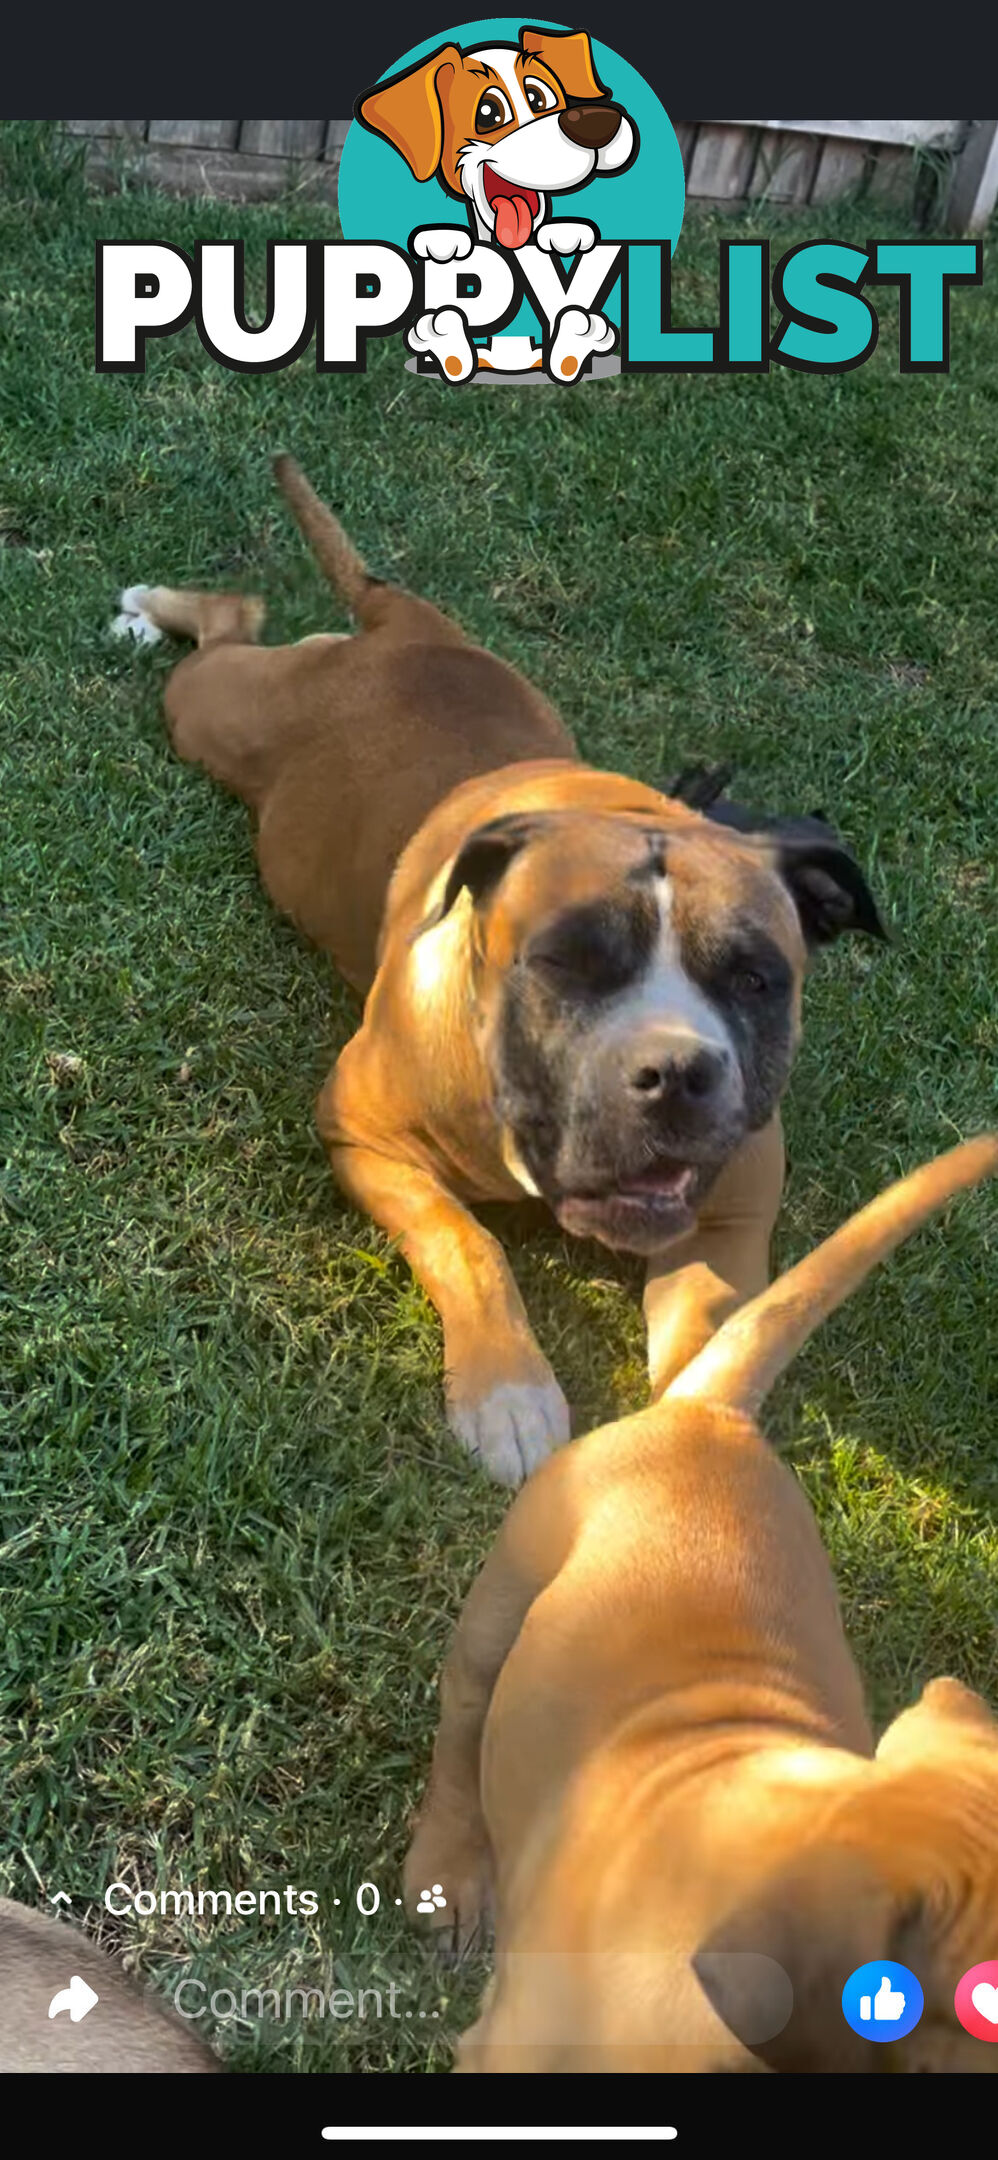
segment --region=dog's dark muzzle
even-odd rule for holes
[[[575,146],[598,151],[613,139],[621,124],[622,114],[620,109],[605,101],[569,107],[559,114],[559,125],[562,131]]]

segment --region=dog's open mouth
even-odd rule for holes
[[[487,162],[482,169],[483,186],[487,201],[494,214],[496,239],[501,246],[514,250],[522,246],[529,238],[540,209],[540,196],[536,191],[505,180]]]
[[[567,1192],[559,1196],[553,1208],[562,1227],[575,1235],[595,1238],[616,1249],[647,1252],[691,1231],[695,1223],[694,1197],[701,1182],[696,1164],[663,1158],[632,1178],[620,1180],[600,1190]]]

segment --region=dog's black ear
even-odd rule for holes
[[[467,889],[477,906],[491,895],[514,857],[548,823],[541,815],[526,813],[507,813],[475,829],[465,840],[452,865],[440,900],[414,932],[415,937],[434,927],[447,916],[461,891]]]
[[[829,943],[845,932],[860,931],[882,940],[890,941],[862,872],[843,845],[822,809],[801,817],[771,817],[723,798],[734,772],[731,767],[686,767],[665,792],[713,821],[743,833],[764,835],[774,843],[777,866],[794,898],[809,948]]]
[[[808,948],[813,949],[830,943],[844,933],[859,932],[889,943],[889,938],[862,870],[827,825],[815,818],[774,822],[770,829],[775,844],[777,867],[795,902]]]
[[[713,808],[733,777],[733,766],[686,766],[663,791],[670,798],[706,814],[711,814]]]
[[[670,797],[698,811],[710,820],[741,832],[773,834],[796,841],[812,835],[817,839],[838,840],[824,812],[818,809],[801,818],[774,817],[725,798],[725,793],[735,773],[731,765],[706,766],[696,765],[684,768],[664,791]]]

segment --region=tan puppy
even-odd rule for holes
[[[196,636],[200,649],[174,669],[165,697],[176,752],[201,764],[254,808],[261,875],[271,896],[367,996],[363,1022],[319,1096],[318,1123],[339,1183],[400,1245],[442,1317],[450,1424],[497,1479],[513,1485],[568,1433],[568,1407],[534,1337],[502,1250],[471,1213],[473,1203],[540,1194],[566,1230],[649,1257],[649,1360],[657,1388],[690,1359],[732,1304],[763,1287],[784,1169],[778,1107],[798,1041],[802,981],[809,953],[845,930],[883,934],[863,876],[828,828],[806,820],[753,833],[729,828],[637,781],[581,765],[562,721],[538,693],[426,603],[371,578],[340,528],[289,460],[278,460],[278,478],[323,567],[358,616],[362,632],[262,651],[253,646],[262,604],[233,596],[138,588],[126,597],[139,624]]]
[[[196,2037],[188,2025],[152,1995],[145,1995],[126,1978],[118,1964],[87,1941],[74,1927],[0,1897],[0,2073],[220,2073],[222,2064]],[[49,2018],[49,2006],[76,1976],[99,1998],[87,2014],[74,2022],[68,2008]]]
[[[860,1679],[844,1639],[832,1576],[804,1493],[752,1422],[773,1381],[817,1325],[901,1239],[958,1190],[998,1171],[998,1135],[966,1143],[898,1183],[732,1319],[653,1408],[589,1436],[547,1463],[518,1498],[467,1600],[442,1682],[442,1713],[430,1783],[405,1873],[409,1907],[435,1883],[449,1902],[437,1921],[467,1940],[494,1894],[498,1961],[480,2020],[459,2046],[461,2070],[729,2069],[761,2063],[785,2069],[998,2068],[998,2053],[962,2032],[952,2008],[960,1974],[998,1947],[998,1725],[981,1699],[951,1679],[934,1681],[873,1747]],[[856,1966],[882,1956],[908,1964],[924,1987],[924,2016],[909,2038],[881,2051],[852,2032],[840,2011],[841,1988]]]

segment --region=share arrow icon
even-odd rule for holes
[[[48,2016],[51,2020],[67,2010],[73,2024],[79,2023],[92,2011],[99,2001],[97,1993],[79,1976],[73,1975],[69,1987],[55,1994],[49,2005]]]

